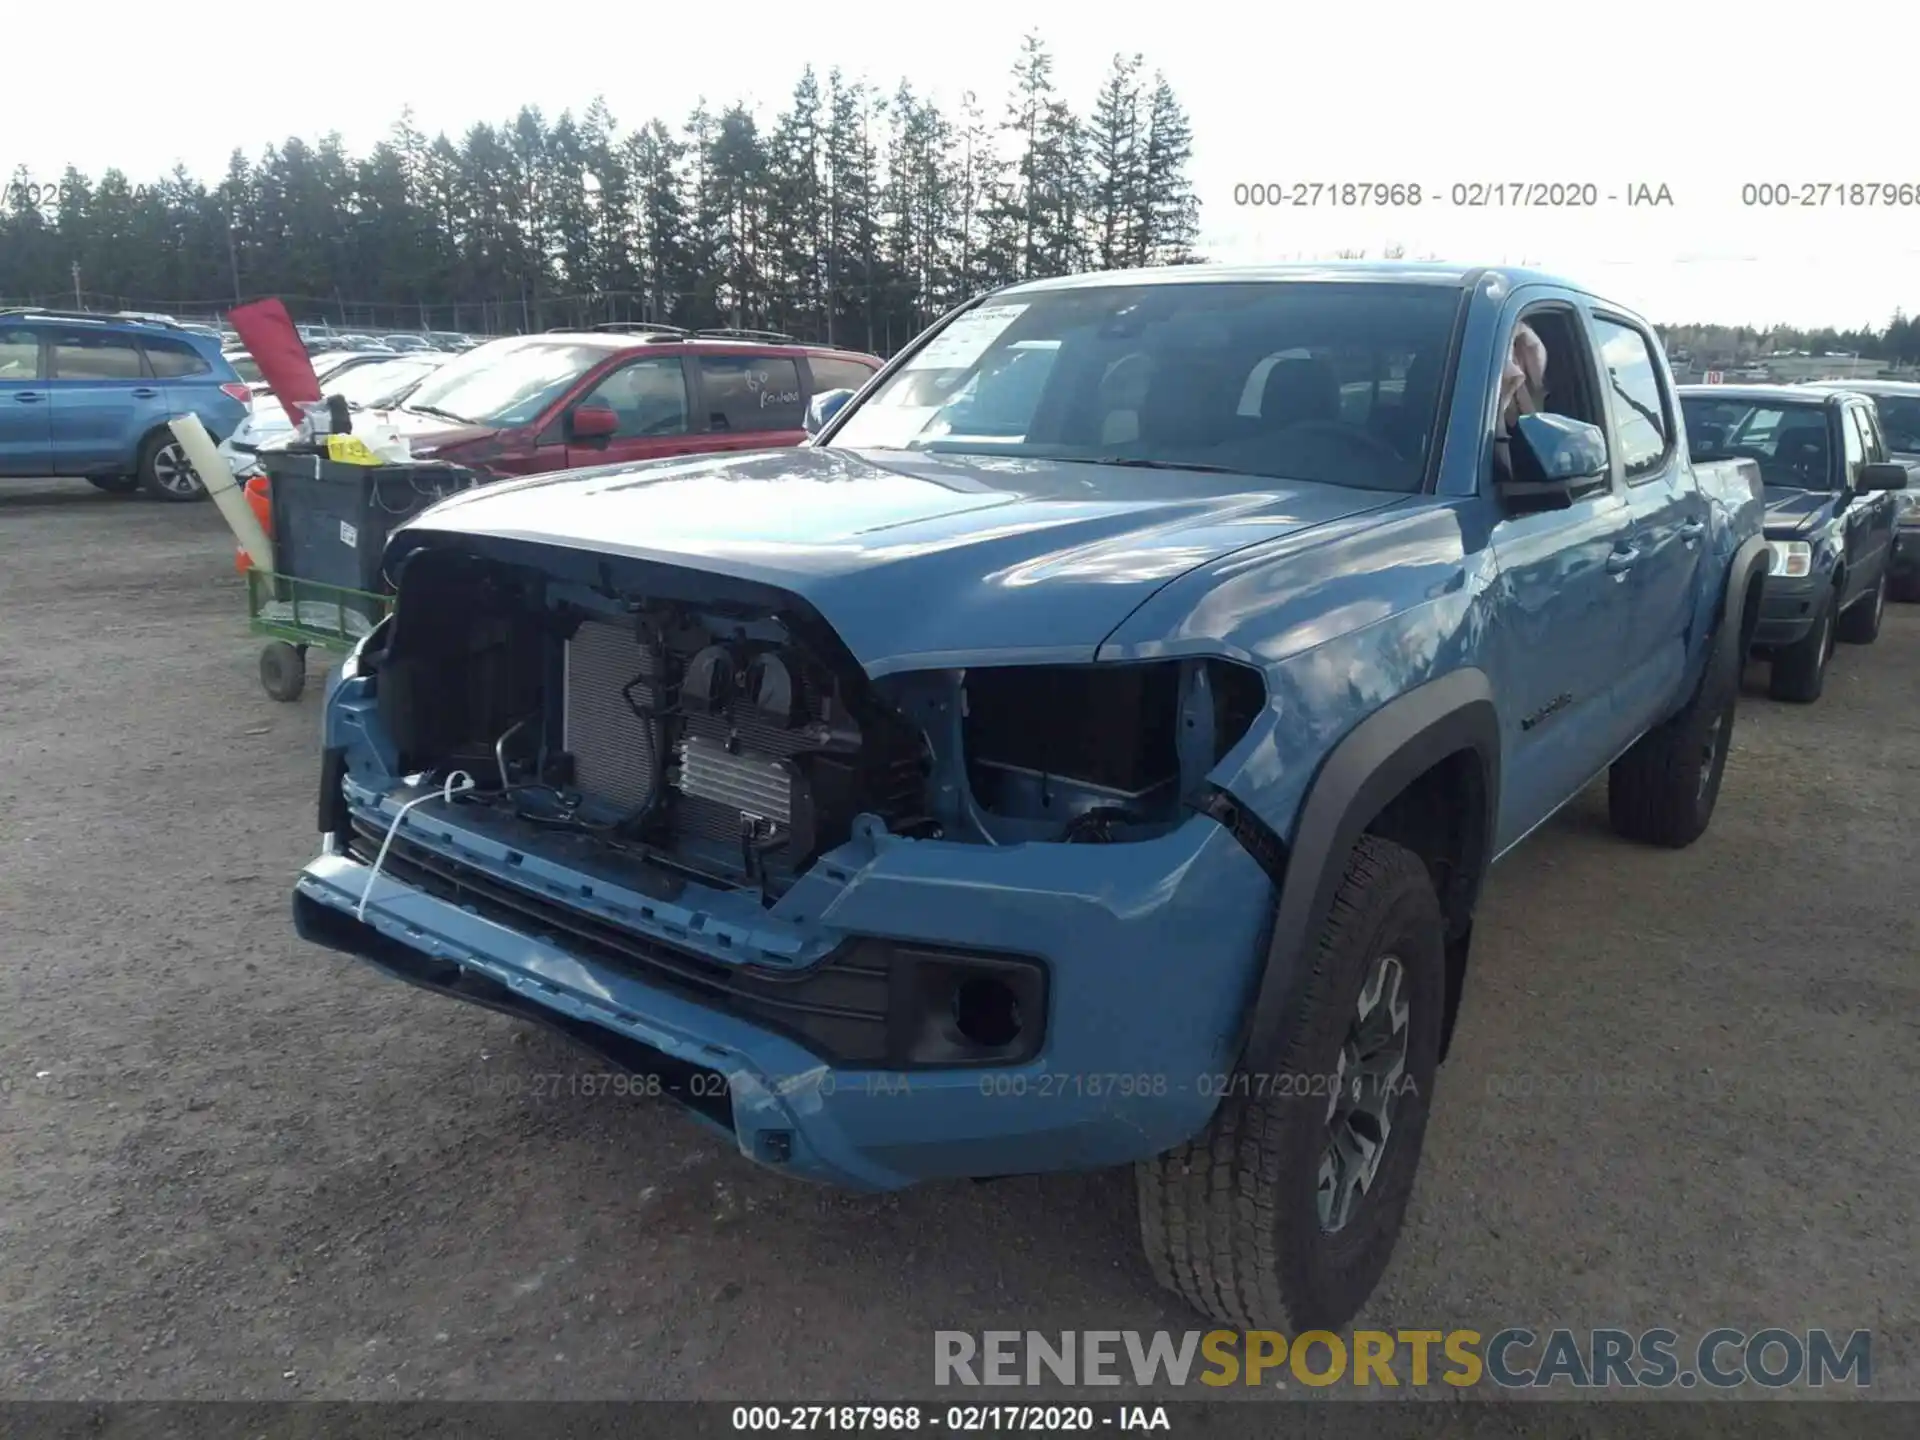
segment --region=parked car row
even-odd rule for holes
[[[1920,531],[1907,487],[1920,491],[1920,456],[1895,444],[1915,445],[1912,430],[1891,431],[1886,415],[1911,425],[1902,395],[1875,396],[1838,383],[1817,385],[1683,386],[1679,391],[1690,451],[1697,461],[1747,459],[1758,465],[1767,500],[1765,531],[1771,556],[1765,598],[1754,640],[1755,654],[1771,662],[1770,691],[1778,699],[1807,703],[1820,698],[1836,641],[1868,645],[1877,638],[1890,593],[1910,594]]]

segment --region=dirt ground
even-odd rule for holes
[[[943,1186],[881,1199],[818,1190],[753,1167],[665,1102],[533,1092],[541,1074],[599,1068],[541,1032],[417,993],[293,937],[289,879],[313,851],[319,682],[293,706],[263,695],[224,527],[212,508],[109,498],[73,481],[0,488],[0,1397],[23,1398],[876,1398],[931,1394],[935,1329],[1205,1328],[1153,1286],[1137,1247],[1127,1172]],[[1612,839],[1598,787],[1519,851],[1489,882],[1454,1057],[1444,1069],[1408,1230],[1360,1326],[1497,1329],[1505,1325],[1871,1328],[1877,1393],[1920,1397],[1920,845],[1920,607],[1895,607],[1875,648],[1843,648],[1818,706],[1778,706],[1749,684],[1718,815],[1706,840],[1676,855]]]

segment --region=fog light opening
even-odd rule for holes
[[[1010,1045],[1022,1031],[1022,1020],[1018,999],[1011,987],[998,979],[976,977],[965,980],[956,987],[953,1000],[953,1016],[956,1027],[963,1038],[976,1045],[996,1049]]]

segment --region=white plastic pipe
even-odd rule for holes
[[[243,491],[220,454],[215,443],[197,416],[190,414],[170,421],[170,427],[204,486],[255,566],[263,571],[273,572],[273,548]]]

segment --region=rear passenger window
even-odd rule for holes
[[[18,328],[0,330],[0,381],[33,381],[39,379],[39,339],[33,331]]]
[[[857,391],[863,387],[876,371],[852,361],[811,356],[808,363],[812,374],[815,394],[844,389]]]
[[[1639,329],[1597,316],[1594,322],[1606,375],[1607,398],[1619,436],[1623,466],[1628,479],[1648,476],[1662,467],[1669,447],[1672,429],[1651,342]]]
[[[187,345],[172,341],[148,340],[143,343],[154,377],[165,379],[186,377],[210,373],[211,367],[197,352]]]
[[[797,364],[791,358],[763,356],[708,356],[697,357],[711,430],[720,432],[803,430],[804,412]]]
[[[134,341],[121,336],[103,335],[57,335],[53,346],[51,378],[68,380],[130,380],[143,378],[144,374],[140,349]]]

